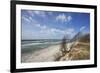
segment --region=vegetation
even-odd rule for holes
[[[79,38],[78,38],[76,42],[77,42],[77,44],[73,43],[76,45],[71,45],[71,46],[70,50],[66,50],[65,49],[65,45],[66,47],[66,49],[68,49],[67,46],[68,43],[67,42],[66,45],[65,44],[65,43],[61,43],[64,45],[60,47],[64,48],[64,51],[61,51],[63,54],[64,52],[63,56],[58,57],[56,60],[56,61],[63,60],[63,61],[68,60],[85,60],[90,59],[90,39],[88,38],[90,38],[89,34],[85,34],[87,35],[82,36]]]

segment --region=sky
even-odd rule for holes
[[[71,12],[67,12],[53,11],[48,11],[32,10],[21,10],[21,35],[22,39],[61,39],[65,36],[63,35],[69,35],[67,36],[73,37],[77,32],[82,31],[86,33],[89,33],[90,31],[90,14],[88,13]]]

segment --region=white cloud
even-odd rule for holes
[[[34,15],[33,11],[29,10],[27,11],[30,16],[34,16]]]
[[[36,21],[31,17],[33,16],[27,16],[23,15],[22,17],[22,21],[23,20],[31,24],[32,23],[36,23]]]
[[[40,33],[44,34],[45,35],[49,34],[50,36],[52,34],[53,35],[57,33],[59,33],[63,34],[63,31],[59,29],[53,28],[51,28],[45,25],[44,25],[37,24],[33,25],[40,29]]]
[[[71,39],[76,33],[76,32],[74,28],[67,28],[67,29],[63,31],[63,35],[67,36],[69,36],[67,37]]]
[[[46,36],[44,37],[50,36],[54,36],[60,35],[60,37],[62,36],[63,37],[65,35],[70,35],[74,34],[74,29],[73,28],[69,28],[65,30],[58,29],[56,28],[52,28],[45,25],[42,25],[38,23],[34,20],[33,21],[32,17],[28,17],[28,18],[24,16],[22,18],[26,21],[33,25],[35,27],[33,28],[38,28],[37,35]],[[80,28],[83,29],[83,28],[84,27]],[[31,30],[34,31],[34,30],[35,29]],[[32,21],[31,22],[31,20],[32,20]],[[36,34],[36,33],[35,32],[35,34]],[[59,37],[59,36],[58,36],[58,37]]]
[[[46,29],[48,27],[44,25],[40,28],[42,29]]]
[[[72,18],[73,17],[69,16],[67,18],[68,21],[72,20]]]
[[[22,20],[26,21],[26,22],[30,23],[30,19],[24,16],[22,16]]]
[[[35,24],[35,26],[40,28],[42,26],[39,24]]]
[[[40,28],[42,33],[44,32],[45,33],[56,33],[54,34],[59,33],[65,35],[66,34],[70,34],[68,35],[73,34],[74,30],[75,31],[73,28],[69,28],[65,30],[58,29],[56,28],[52,28],[48,27],[45,25],[41,26],[40,24],[36,24],[36,27]]]
[[[66,22],[68,22],[73,19],[72,18],[71,16],[67,16],[63,13],[64,14],[59,14],[56,18],[57,21]]]
[[[67,21],[67,19],[65,15],[63,14],[61,14],[57,16],[56,19],[57,21],[61,20],[63,22]]]
[[[52,12],[48,12],[49,15],[52,15],[54,13]]]
[[[51,28],[51,31],[54,32],[58,32],[58,29],[54,28]]]
[[[81,32],[83,30],[87,27],[84,26],[83,25],[80,29]]]
[[[35,14],[40,15],[42,13],[39,11],[33,11]]]
[[[62,32],[64,33],[62,34],[67,35],[65,34],[69,35],[73,34],[75,30],[72,28],[68,28]]]
[[[43,11],[33,11],[33,13],[39,16],[44,17],[46,16],[46,13]]]
[[[45,35],[43,36],[48,36],[46,35],[50,36],[50,35],[54,36],[55,34],[55,36],[59,34],[59,35],[63,37],[65,35],[69,35],[71,39],[75,34],[75,30],[73,28],[69,28],[65,30],[63,30],[55,28],[51,28],[44,25],[44,26],[39,25],[40,30],[41,28],[40,33],[43,34]],[[58,37],[59,37],[59,36],[58,35]]]
[[[47,26],[43,25],[43,26],[40,24],[35,24],[33,25],[41,29],[42,30],[43,30],[47,29]]]
[[[30,15],[29,20],[33,21],[32,17]]]
[[[59,29],[54,28],[50,28],[50,32],[55,34],[58,33],[63,33],[63,31]]]
[[[43,17],[47,16],[45,15],[47,14],[43,11],[42,11],[34,10],[36,11],[28,10],[27,13],[32,17],[34,17],[36,15]]]

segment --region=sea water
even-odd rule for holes
[[[40,50],[46,48],[50,46],[59,44],[61,41],[62,40],[57,40],[51,39],[53,40],[49,39],[41,39],[37,40],[21,40],[21,53],[29,53],[34,52],[38,50]]]

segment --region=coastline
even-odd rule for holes
[[[72,50],[69,52],[66,51],[65,55],[62,55],[61,48],[61,44],[49,46],[48,48],[40,49],[42,50],[37,50],[37,51],[26,54],[22,54],[22,58],[21,59],[23,60],[20,60],[24,63],[39,62],[47,62],[62,61],[67,61],[71,60],[69,61],[76,60],[86,60],[90,59],[90,45],[88,41],[88,43],[84,42],[77,42],[74,46]],[[73,43],[69,43],[65,45],[67,45],[67,48],[71,47],[71,44]]]
[[[56,57],[60,55],[58,54],[60,51],[60,45],[52,45],[54,46],[50,46],[47,48],[42,49],[38,51],[33,52],[29,54],[23,54],[22,57],[22,62],[26,62],[24,63],[29,62],[42,62],[46,61],[47,62],[51,61],[55,61]]]

